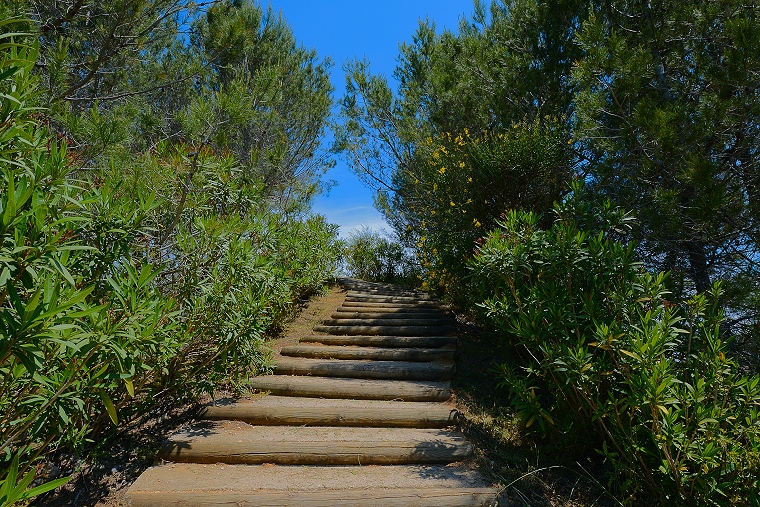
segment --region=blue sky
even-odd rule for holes
[[[320,57],[330,56],[334,62],[331,79],[335,88],[335,100],[344,94],[344,74],[341,67],[347,59],[366,58],[373,73],[383,74],[392,80],[400,41],[410,41],[420,19],[428,18],[435,21],[438,31],[445,29],[456,30],[461,16],[472,14],[471,0],[388,0],[372,1],[328,0],[324,1],[288,0],[270,0],[273,10],[282,12],[300,43],[317,51]],[[366,225],[376,230],[388,228],[379,212],[373,208],[371,191],[365,188],[343,160],[337,159],[337,166],[327,173],[326,178],[337,183],[327,196],[320,196],[315,203],[315,211],[326,216],[328,220],[341,226],[341,235],[345,236],[352,231]]]

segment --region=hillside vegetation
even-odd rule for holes
[[[310,212],[310,199],[319,189],[319,177],[330,161],[318,148],[331,105],[328,61],[297,45],[288,25],[274,13],[247,2],[206,5],[172,1],[78,2],[32,2],[3,2],[0,12],[0,165],[3,191],[0,197],[0,473],[0,505],[8,505],[58,485],[61,479],[28,491],[38,458],[59,449],[80,449],[101,432],[143,414],[167,396],[194,397],[223,386],[234,388],[250,376],[268,370],[270,358],[263,339],[282,324],[297,300],[317,291],[335,273],[339,252],[336,227]]]
[[[493,346],[509,359],[482,358],[484,374],[510,393],[513,409],[535,440],[560,440],[604,471],[608,498],[625,505],[758,505],[760,501],[760,353],[758,159],[760,135],[760,7],[742,2],[680,2],[496,0],[488,4],[476,0],[473,16],[462,19],[457,31],[437,30],[433,22],[422,22],[409,43],[401,44],[394,89],[384,77],[369,73],[369,61],[349,61],[346,93],[341,102],[342,126],[336,143],[356,172],[376,193],[376,204],[393,226],[396,245],[354,243],[379,257],[374,265],[393,265],[393,272],[417,272],[419,285],[448,299],[488,331]],[[414,261],[388,255],[399,249],[414,254]],[[358,255],[364,267],[374,263]]]
[[[344,258],[348,269],[363,277],[420,286],[458,307],[499,355],[483,357],[477,372],[485,389],[503,389],[526,436],[538,443],[563,441],[569,453],[590,461],[609,502],[625,505],[760,505],[760,161],[760,6],[740,1],[477,0],[456,31],[439,29],[426,20],[400,49],[394,87],[361,59],[349,62],[332,153],[321,148],[333,105],[328,60],[299,45],[285,19],[251,0],[190,1],[180,0],[8,0],[0,4],[0,239],[0,506],[9,506],[58,486],[65,478],[31,487],[39,462],[56,449],[79,450],[170,396],[193,398],[221,387],[242,389],[243,381],[270,368],[264,337],[277,330],[298,300],[319,290]],[[342,155],[376,194],[376,204],[393,227],[394,240],[363,230],[341,243],[335,227],[309,209],[334,155]]]

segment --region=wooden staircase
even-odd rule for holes
[[[456,430],[457,411],[445,402],[450,396],[449,380],[453,372],[456,337],[452,335],[454,317],[424,294],[345,278],[340,282],[348,292],[341,307],[297,345],[283,348],[273,375],[251,378],[250,387],[269,394],[258,399],[215,402],[205,407],[200,421],[166,440],[159,454],[166,463],[147,470],[128,491],[126,504],[136,507],[196,506],[310,506],[496,506],[498,491],[485,482],[467,461],[473,451],[471,444]]]

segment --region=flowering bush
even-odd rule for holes
[[[545,118],[541,121],[516,123],[509,131],[473,133],[466,129],[459,133],[448,133],[426,140],[418,149],[418,162],[400,177],[398,183],[400,190],[386,205],[395,210],[401,210],[410,238],[410,244],[414,245],[423,270],[423,287],[434,290],[446,290],[456,297],[466,273],[465,262],[473,253],[477,240],[494,227],[499,216],[507,209],[516,208],[542,212],[548,210],[566,187],[570,176],[567,138],[561,123],[557,119]]]

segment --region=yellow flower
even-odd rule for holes
[[[433,153],[433,158],[438,159],[440,155],[439,155],[438,151],[437,151]]]
[[[436,182],[435,184],[434,182],[433,189],[435,191],[436,191],[438,187]]]
[[[462,168],[464,168],[466,166],[465,161],[464,163],[463,161],[459,163],[459,167]]]
[[[456,204],[452,201],[450,201],[450,206],[454,207],[455,205]]]
[[[480,227],[482,225],[477,219],[473,219],[473,222],[476,227]]]
[[[472,183],[473,180],[472,177],[469,177],[467,181],[469,182],[467,183]]]
[[[568,141],[568,145],[571,145],[573,142],[573,140],[571,139],[569,140]]]
[[[445,167],[441,167],[438,172],[442,175],[445,174]]]

